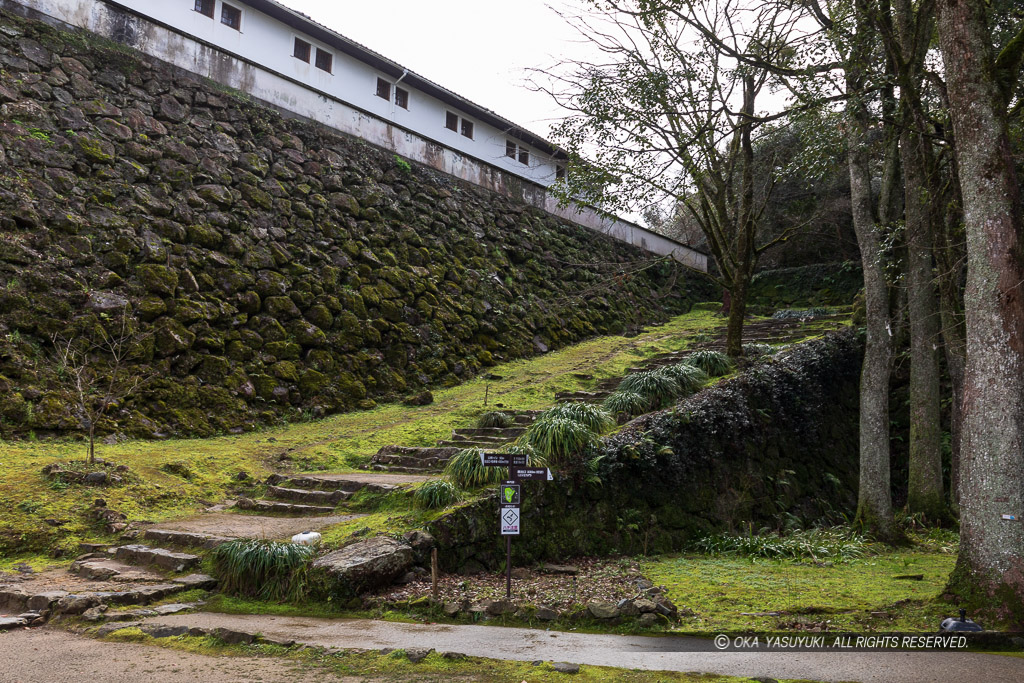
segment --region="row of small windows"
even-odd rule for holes
[[[312,62],[316,68],[329,73],[333,73],[333,54],[297,37],[294,40],[293,57],[308,64]],[[404,109],[409,109],[409,91],[382,78],[377,78],[376,95]],[[445,125],[447,129],[457,132],[470,139],[474,139],[474,123],[447,110]],[[241,31],[242,13],[240,9],[222,2],[220,22],[235,30]],[[506,156],[528,166],[530,153],[527,149],[509,140],[506,144]],[[194,11],[212,19],[215,14],[216,0],[195,0]],[[564,167],[558,167],[555,175],[559,178],[564,177]]]
[[[240,9],[222,2],[221,23],[235,30],[241,31],[241,19],[242,13]],[[216,0],[195,0],[194,10],[212,19],[215,13]]]
[[[295,38],[293,53],[294,57],[306,63],[310,63],[313,53],[313,46],[309,43],[299,38]],[[314,63],[315,67],[328,73],[332,73],[333,69],[333,54],[318,47],[315,50],[315,58]]]

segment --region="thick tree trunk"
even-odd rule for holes
[[[1024,624],[1024,289],[1024,249],[1021,244],[1024,215],[1007,129],[1005,105],[994,80],[992,50],[983,3],[972,0],[939,0],[939,32],[947,79],[951,118],[955,133],[967,239],[968,269],[965,299],[967,347],[963,403],[964,419],[961,464],[961,543],[957,566],[950,580],[950,589],[970,600],[988,604],[1009,622]]]
[[[727,355],[735,358],[743,355],[742,342],[748,284],[749,278],[741,277],[735,282],[730,290],[730,307],[728,317],[726,348]]]
[[[962,216],[958,208],[961,204],[955,177],[951,182],[951,193],[956,197],[939,203],[945,207],[946,215],[935,224],[940,227],[939,242],[936,252],[939,269],[939,296],[944,355],[952,387],[952,396],[950,421],[951,449],[950,478],[950,500],[954,511],[958,509],[960,497],[960,459],[962,432],[962,414],[963,380],[966,361],[966,347],[962,298],[962,283],[963,259],[962,246],[955,237],[959,232]]]
[[[933,195],[929,190],[928,168],[924,138],[915,128],[920,121],[914,121],[902,131],[900,148],[905,181],[905,216],[907,251],[907,298],[910,327],[910,420],[908,510],[913,513],[922,513],[931,521],[942,520],[947,516],[943,486],[941,454],[940,389],[938,354],[940,331],[936,292],[933,282],[932,224],[929,204]]]
[[[885,279],[882,248],[872,206],[869,152],[867,147],[868,111],[863,103],[854,96],[848,105],[849,163],[853,220],[861,255],[865,286],[865,305],[867,321],[867,340],[861,379],[860,404],[860,474],[857,519],[864,526],[882,538],[894,537],[890,482],[889,406],[889,385],[891,370],[891,334],[888,290]],[[858,90],[856,81],[850,89],[853,93]]]

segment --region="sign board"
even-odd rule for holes
[[[520,503],[521,488],[519,484],[513,481],[505,481],[501,486],[500,490],[501,498],[500,502],[502,507],[518,507]]]
[[[505,536],[512,535],[519,535],[520,523],[520,507],[504,507],[500,510],[501,528],[501,535]]]
[[[514,466],[525,467],[527,464],[527,457],[525,454],[491,453],[481,452],[480,456],[482,465],[490,467],[509,467]]]
[[[540,480],[549,481],[553,480],[552,474],[548,468],[544,467],[512,467],[511,472],[511,478],[518,480]]]

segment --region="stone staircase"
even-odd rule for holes
[[[460,450],[474,448],[486,451],[495,450],[514,441],[523,434],[542,411],[533,410],[516,412],[513,426],[488,428],[459,428],[454,430],[450,438],[439,441],[434,447],[410,447],[391,445],[382,447],[372,458],[369,467],[376,471],[416,474],[435,474],[443,469],[448,460]]]
[[[7,628],[40,625],[57,616],[80,616],[88,621],[100,621],[118,613],[113,608],[128,606],[144,606],[193,589],[213,589],[218,582],[208,575],[194,572],[201,560],[200,556],[137,544],[108,548],[84,543],[82,549],[88,551],[79,556],[66,571],[28,574],[10,583],[0,585],[0,613],[15,615],[5,619]],[[153,614],[168,614],[174,611],[147,610]],[[195,605],[175,605],[181,611]],[[133,617],[140,611],[131,610]]]

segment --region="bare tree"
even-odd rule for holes
[[[685,209],[705,237],[718,271],[711,276],[731,295],[727,350],[733,356],[742,355],[742,332],[748,288],[760,253],[794,234],[802,226],[793,226],[759,243],[757,229],[778,178],[778,168],[768,163],[769,173],[755,175],[754,148],[760,126],[782,116],[757,113],[755,101],[769,83],[772,72],[759,65],[763,62],[783,63],[793,51],[788,39],[798,15],[778,3],[763,3],[749,11],[733,0],[709,4],[617,0],[593,3],[588,16],[565,17],[607,58],[606,63],[567,61],[539,74],[534,83],[571,113],[553,132],[570,152],[571,163],[567,181],[552,188],[565,201],[581,201],[609,211],[669,199]]]
[[[141,355],[140,346],[148,335],[137,331],[133,319],[126,307],[115,318],[105,318],[82,333],[70,336],[54,335],[52,340],[54,345],[53,358],[58,374],[62,378],[73,398],[73,407],[77,418],[88,436],[88,462],[95,462],[95,438],[97,428],[112,409],[122,404],[124,400],[132,395],[152,377],[151,373],[141,372],[135,362]]]

